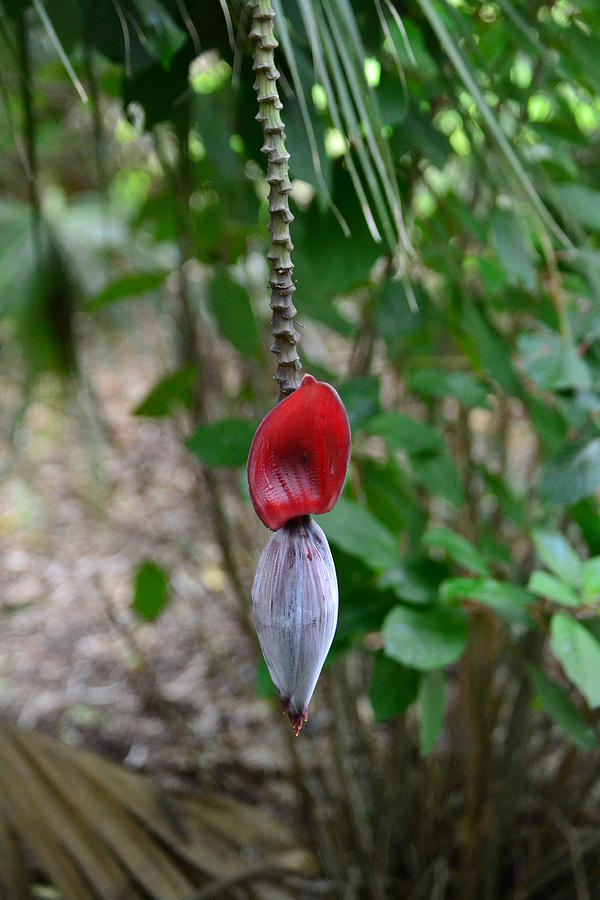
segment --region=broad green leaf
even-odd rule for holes
[[[458,600],[472,600],[490,607],[509,621],[514,621],[526,624],[532,624],[527,612],[527,607],[535,602],[533,597],[523,588],[518,585],[498,581],[493,578],[454,578],[445,580],[440,586],[440,600],[445,603],[453,603]]]
[[[405,565],[399,564],[387,570],[378,580],[378,586],[383,589],[390,588],[401,602],[418,605],[431,605],[436,602],[437,592],[415,572]]]
[[[166,70],[169,66],[172,58],[186,41],[187,37],[186,31],[177,25],[165,9],[165,4],[155,0],[134,0],[136,15],[141,19],[139,28],[143,36],[143,43],[156,57]]]
[[[375,321],[377,332],[386,345],[388,353],[392,361],[401,361],[405,358],[407,340],[414,339],[425,331],[426,326],[432,321],[434,313],[432,301],[419,284],[415,284],[414,291],[417,303],[416,309],[411,304],[405,288],[401,281],[386,279],[375,298]]]
[[[379,255],[379,250],[368,231],[353,189],[344,173],[336,172],[334,179],[333,201],[337,201],[352,233],[351,241],[346,237],[331,210],[323,211],[317,201],[311,203],[307,210],[298,212],[295,208],[294,237],[295,250],[294,254],[295,272],[299,283],[311,288],[304,291],[302,308],[312,317],[327,324],[345,329],[346,333],[352,333],[352,327],[337,311],[331,302],[333,297],[347,292],[367,279],[370,270]]]
[[[159,270],[161,271],[133,273],[121,277],[109,284],[87,304],[87,309],[94,312],[98,310],[121,300],[141,296],[156,290],[162,285],[169,274],[169,270]]]
[[[450,557],[461,567],[478,575],[489,575],[489,570],[487,564],[478,550],[470,541],[461,535],[447,528],[440,527],[429,531],[424,534],[422,540],[426,547],[439,547],[445,550]]]
[[[371,680],[370,697],[374,712],[376,721],[386,721],[406,711],[416,698],[419,681],[419,676],[417,672],[398,663],[380,651],[376,656]]]
[[[443,607],[435,607],[423,610],[397,606],[389,612],[384,621],[382,630],[386,654],[402,664],[421,671],[427,671],[441,668],[458,660],[464,651],[467,643],[467,616],[459,610]]]
[[[390,149],[395,160],[400,160],[403,155],[410,151],[416,150],[418,154],[428,159],[439,169],[443,168],[451,152],[451,148],[446,136],[439,131],[432,123],[431,116],[421,113],[412,103],[407,114],[396,126],[390,139]],[[393,110],[399,110],[398,97],[398,86],[396,80],[388,85],[388,94],[383,99],[388,101],[388,118],[395,116]]]
[[[568,424],[564,416],[557,407],[546,402],[541,398],[529,393],[524,396],[524,403],[530,414],[536,429],[544,451],[548,454],[553,454],[559,451],[564,445],[569,429]]]
[[[492,216],[491,227],[498,256],[506,274],[507,280],[510,285],[523,287],[531,291],[536,287],[537,283],[535,267],[531,259],[527,238],[523,233],[518,219],[514,213],[506,210],[496,210]]]
[[[592,189],[581,184],[571,183],[553,185],[553,191],[557,194],[560,205],[564,208],[573,221],[586,228],[600,230],[600,191]]]
[[[140,416],[163,417],[172,414],[177,407],[189,408],[192,404],[194,385],[197,379],[197,372],[195,366],[188,366],[162,379],[136,408],[134,414]]]
[[[396,564],[399,557],[397,540],[366,508],[342,496],[332,511],[324,515],[316,517],[330,541],[338,546],[345,552],[360,559],[370,568],[376,570],[386,569]]]
[[[418,698],[420,733],[420,744],[421,754],[424,758],[431,753],[435,746],[443,729],[446,695],[445,677],[442,668],[422,673],[419,681]]]
[[[586,603],[591,603],[600,599],[600,557],[595,557],[584,562],[582,568],[582,576],[583,598]]]
[[[420,369],[408,377],[408,387],[413,391],[427,397],[456,396],[466,407],[478,407],[489,408],[488,395],[489,391],[481,382],[471,375],[465,372],[446,373],[433,369]]]
[[[166,572],[151,561],[146,561],[141,565],[136,574],[134,599],[132,605],[140,617],[151,622],[157,619],[169,600],[169,580]]]
[[[550,571],[565,581],[573,587],[578,588],[581,582],[581,560],[564,536],[558,532],[549,530],[536,529],[532,534],[532,538],[539,557]]]
[[[528,590],[540,597],[548,599],[568,607],[576,607],[580,605],[580,601],[577,595],[571,586],[563,581],[548,573],[540,570],[535,570],[531,576],[528,585]]]
[[[362,427],[367,420],[379,413],[380,409],[379,399],[380,385],[379,379],[373,376],[364,376],[349,381],[343,382],[336,387],[346,408],[350,424],[353,429]]]
[[[367,633],[380,630],[386,614],[399,601],[391,590],[380,589],[376,572],[357,557],[344,551],[332,541],[331,547],[337,574],[340,597],[344,598],[340,606],[335,642],[349,642],[361,638]]]
[[[242,419],[229,418],[220,420],[211,424],[200,426],[191,437],[186,440],[186,444],[193,454],[197,456],[207,465],[233,467],[245,465],[256,428],[256,424]]]
[[[555,655],[562,665],[568,677],[582,693],[592,708],[600,707],[600,643],[586,628],[582,623],[562,613],[553,616],[551,623],[551,646]]]
[[[457,507],[463,506],[464,498],[461,476],[449,452],[445,448],[440,452],[412,454],[411,459],[411,464],[416,477],[432,496],[442,497]]]
[[[383,438],[392,449],[403,450],[409,453],[441,449],[443,445],[442,439],[438,432],[429,426],[402,413],[383,413],[369,420],[364,429],[369,433],[375,434]]]
[[[370,511],[386,528],[396,533],[406,528],[410,528],[410,523],[423,521],[424,515],[414,491],[394,458],[382,463],[366,457],[358,461],[361,485],[365,493],[367,505]]]
[[[462,332],[466,340],[468,354],[473,360],[474,365],[493,378],[507,394],[518,395],[520,388],[510,362],[510,355],[507,351],[507,345],[505,340],[488,320],[481,308],[468,301],[463,301],[461,318]]]
[[[524,527],[527,520],[527,511],[524,502],[518,497],[514,495],[505,480],[499,476],[490,472],[486,469],[480,470],[489,489],[494,495],[502,511],[518,525]]]
[[[594,438],[588,441],[582,441],[573,444],[558,454],[546,465],[541,488],[542,494],[545,499],[557,503],[573,504],[580,500],[593,494],[600,486],[600,438]]]
[[[600,511],[596,499],[589,498],[580,500],[569,508],[569,512],[574,521],[578,524],[585,540],[591,553],[600,555]]]
[[[251,358],[261,358],[261,343],[257,324],[248,291],[225,272],[221,270],[213,279],[210,291],[210,308],[217,322],[221,334],[242,354]]]
[[[591,372],[585,361],[581,359],[575,346],[553,332],[538,333],[522,334],[517,342],[525,371],[529,378],[540,387],[549,390],[559,390],[572,388],[586,390],[592,386]]]
[[[598,742],[593,729],[586,723],[581,714],[564,689],[552,680],[540,669],[536,666],[530,664],[529,671],[537,697],[540,706],[565,733],[576,746],[586,750],[593,749]]]

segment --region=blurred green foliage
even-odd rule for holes
[[[600,54],[600,8],[596,2],[432,2],[381,4],[369,0],[278,3],[285,119],[295,185],[293,237],[299,323],[320,328],[321,340],[306,339],[307,369],[335,384],[348,407],[355,447],[345,495],[321,522],[333,547],[340,585],[340,620],[334,653],[361,647],[372,673],[370,696],[376,720],[385,721],[418,704],[422,754],[432,753],[442,732],[448,692],[444,674],[466,653],[505,673],[505,695],[527,680],[538,707],[582,750],[596,747],[600,676],[600,512]],[[269,387],[266,245],[267,207],[245,16],[241,4],[231,3],[232,35],[219,3],[179,2],[45,2],[57,38],[90,100],[84,107],[44,24],[27,3],[13,0],[5,6],[0,52],[2,64],[0,250],[0,330],[3,356],[30,388],[41,372],[74,373],[79,368],[74,323],[81,316],[92,328],[135,327],[135,304],[152,303],[171,314],[177,297],[182,346],[165,376],[134,412],[148,417],[191,412],[189,448],[205,466],[243,467],[255,425],[275,398]],[[149,563],[137,573],[134,607],[147,619],[155,618],[166,601],[166,575]],[[237,368],[233,384],[206,376],[212,368]],[[521,663],[532,638],[538,649],[527,672]],[[203,412],[211,389],[221,417]],[[17,38],[26,29],[27,57]],[[261,668],[260,694],[269,689]]]

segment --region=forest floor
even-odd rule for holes
[[[0,716],[25,728],[35,728],[176,784],[217,789],[249,801],[265,802],[265,785],[275,789],[277,812],[293,814],[294,792],[284,775],[289,766],[287,723],[275,717],[272,703],[256,697],[257,652],[248,631],[241,625],[240,607],[231,591],[198,482],[196,465],[171,419],[143,419],[131,412],[168,368],[167,340],[150,311],[140,313],[134,334],[130,328],[86,343],[84,369],[96,396],[93,402],[81,387],[68,398],[53,379],[42,381],[14,434],[15,447],[3,444],[0,504]],[[172,599],[155,623],[144,624],[131,607],[137,567],[150,558],[170,573]],[[231,491],[231,515],[255,544],[241,563],[249,591],[254,563],[267,536],[249,507],[243,509]]]

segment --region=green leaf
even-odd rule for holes
[[[594,190],[583,185],[574,183],[553,184],[553,190],[557,195],[560,204],[575,223],[584,227],[596,230],[600,229],[600,191]]]
[[[463,301],[461,319],[462,333],[465,337],[469,356],[481,370],[492,377],[508,395],[519,395],[520,388],[514,372],[510,363],[510,355],[507,351],[507,345],[505,340],[488,320],[481,308],[468,301]]]
[[[140,29],[143,34],[143,41],[145,45],[156,57],[165,68],[169,67],[172,58],[187,40],[187,34],[183,29],[177,26],[165,9],[164,4],[156,0],[134,0],[136,9],[135,15],[141,19]]]
[[[399,664],[382,652],[378,652],[376,656],[372,675],[370,691],[370,698],[377,722],[386,721],[406,711],[416,698],[419,681],[419,676],[416,671]]]
[[[168,376],[160,381],[134,410],[134,415],[142,416],[163,417],[170,415],[178,407],[191,408],[193,397],[193,388],[198,376],[195,366],[188,366]]]
[[[464,502],[464,496],[460,474],[449,452],[444,449],[437,453],[424,453],[414,454],[411,458],[411,464],[416,477],[427,491],[433,496],[443,497],[459,509]]]
[[[256,424],[243,419],[227,418],[208,425],[200,426],[192,436],[186,440],[186,446],[207,465],[232,467],[241,466],[246,464],[253,437],[256,430]]]
[[[561,663],[569,679],[574,683],[584,696],[591,708],[600,707],[600,644],[586,628],[583,624],[562,613],[553,616],[551,623],[551,646],[555,655]]]
[[[132,605],[138,615],[147,621],[151,622],[156,620],[163,610],[169,599],[169,580],[166,572],[151,561],[146,561],[141,565],[136,574],[134,599]]]
[[[161,271],[133,273],[123,276],[110,283],[87,304],[87,309],[94,312],[100,309],[124,299],[132,298],[147,294],[161,287],[168,275],[170,270],[159,270]]]
[[[528,585],[528,590],[540,597],[548,599],[568,607],[576,607],[580,605],[580,601],[578,597],[571,587],[563,581],[548,573],[540,570],[535,570],[531,576]]]
[[[591,440],[578,442],[573,444],[555,456],[546,466],[541,488],[542,496],[546,499],[556,503],[573,504],[585,497],[592,495],[600,486],[600,437]]]
[[[574,521],[578,524],[585,540],[591,553],[596,554],[600,554],[600,512],[598,508],[598,504],[594,498],[580,500],[569,508],[569,512]]]
[[[540,387],[549,390],[577,389],[588,390],[592,385],[591,372],[585,361],[581,359],[575,346],[553,332],[538,333],[523,334],[519,337],[518,344],[525,371],[529,378]]]
[[[423,332],[433,316],[433,305],[430,298],[419,284],[413,285],[417,304],[416,310],[411,304],[404,285],[399,281],[387,279],[376,296],[375,321],[377,332],[386,345],[389,356],[394,361],[403,361],[406,354],[406,342]]]
[[[539,436],[544,451],[549,454],[554,454],[563,446],[568,434],[568,425],[563,415],[557,408],[528,392],[523,399],[532,419]]]
[[[421,671],[427,671],[444,667],[458,660],[464,651],[467,643],[467,616],[455,608],[435,607],[423,610],[397,606],[389,612],[384,621],[382,630],[386,654],[402,664]]]
[[[593,729],[586,723],[581,714],[564,689],[553,681],[540,669],[531,664],[528,668],[540,706],[565,733],[574,744],[582,749],[589,750],[596,746],[597,740]]]
[[[470,541],[461,535],[446,528],[441,527],[428,531],[423,535],[422,542],[429,547],[439,547],[445,550],[450,557],[461,567],[478,575],[489,575],[489,570],[487,564],[478,550]]]
[[[555,531],[537,529],[531,534],[538,555],[548,569],[573,587],[578,588],[581,583],[581,560],[563,535]]]
[[[366,508],[342,496],[332,511],[322,516],[315,517],[323,528],[329,540],[345,552],[360,559],[370,568],[376,570],[382,570],[397,564],[399,556],[397,540]]]
[[[472,96],[479,112],[486,127],[494,138],[524,193],[541,219],[565,247],[569,245],[569,240],[556,223],[546,208],[511,143],[501,127],[481,90],[469,63],[463,54],[459,41],[455,40],[448,30],[445,21],[432,0],[416,0],[429,22],[449,60],[468,91]],[[497,28],[493,30],[499,32]]]
[[[382,437],[392,449],[406,451],[410,453],[428,450],[437,450],[442,448],[443,444],[441,436],[431,427],[402,413],[383,413],[369,420],[365,427],[366,432]]]
[[[446,697],[445,677],[442,668],[422,673],[419,683],[418,697],[420,730],[420,744],[421,754],[424,758],[431,753],[435,746],[443,729]]]
[[[379,413],[380,409],[379,397],[380,387],[379,378],[372,376],[365,376],[341,383],[336,387],[346,408],[350,424],[353,429],[362,427],[367,420]]]
[[[454,396],[467,407],[478,407],[489,408],[488,395],[489,391],[482,382],[465,372],[445,373],[435,369],[421,369],[411,374],[407,382],[409,389],[426,397],[433,397]]]
[[[277,696],[277,692],[272,680],[266,663],[261,655],[257,668],[256,677],[256,694],[262,699],[266,699],[272,696]]]
[[[389,530],[396,533],[404,529],[412,531],[419,528],[424,520],[424,515],[417,498],[396,460],[392,458],[383,463],[369,458],[359,459],[360,482],[365,494],[367,505],[371,513]]]
[[[210,307],[223,337],[227,340],[241,353],[250,358],[261,358],[261,343],[258,328],[249,293],[244,286],[233,280],[226,272],[221,271],[213,278],[210,291]]]
[[[587,603],[597,601],[600,597],[600,557],[595,557],[584,562],[582,568],[583,599]]]
[[[378,579],[378,586],[382,589],[390,588],[399,601],[414,605],[431,605],[437,601],[437,583],[434,588],[424,580],[417,571],[401,563],[385,571]]]
[[[506,482],[499,476],[486,469],[480,469],[481,472],[488,488],[494,495],[502,511],[520,527],[524,527],[527,519],[527,513],[525,505],[521,499],[513,494]]]
[[[531,259],[526,238],[522,231],[518,220],[514,213],[504,210],[496,210],[492,216],[491,225],[497,252],[509,284],[515,286],[521,286],[531,291],[535,289],[537,285],[536,271]]]
[[[534,598],[523,588],[517,585],[501,582],[491,578],[454,578],[445,580],[440,586],[440,600],[445,603],[453,603],[457,600],[464,599],[476,601],[490,607],[508,620],[528,624],[532,624],[527,612],[527,606],[534,604]]]

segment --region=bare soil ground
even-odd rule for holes
[[[264,800],[264,784],[287,768],[286,733],[269,704],[255,696],[256,651],[239,618],[239,606],[231,593],[196,478],[196,465],[171,420],[135,418],[131,412],[166,369],[159,368],[169,340],[150,311],[139,313],[136,329],[87,342],[84,364],[97,398],[92,404],[85,390],[66,398],[54,380],[41,381],[16,433],[16,455],[8,441],[0,444],[4,463],[0,498],[0,716],[27,728],[36,728],[163,778],[222,790],[252,800]],[[143,624],[131,608],[136,568],[145,558],[154,560],[171,574],[171,603],[154,624]],[[255,544],[241,564],[250,585],[254,558],[267,536],[249,508],[244,509],[230,492],[233,517]],[[293,799],[282,781],[278,788],[279,801]]]

